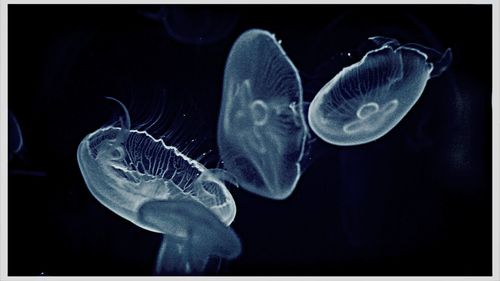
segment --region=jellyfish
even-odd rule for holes
[[[451,49],[447,49],[443,54],[433,49],[413,43],[400,46],[398,40],[378,36],[368,38],[381,47],[367,53],[360,61],[343,69],[337,75],[321,88],[310,104],[308,115],[308,121],[312,131],[325,141],[331,144],[347,146],[367,143],[375,140],[383,136],[399,123],[417,101],[421,95],[429,79],[440,75],[446,70],[452,60]]]
[[[166,145],[163,139],[156,139],[145,131],[130,129],[130,118],[124,105],[117,100],[110,98],[118,102],[125,112],[125,118],[120,118],[120,127],[110,125],[99,129],[85,137],[78,147],[77,156],[80,169],[87,186],[94,197],[106,207],[120,216],[145,229],[155,232],[163,231],[142,223],[138,219],[138,209],[144,203],[151,200],[191,200],[200,203],[216,215],[224,224],[229,225],[234,219],[236,212],[236,206],[234,200],[226,187],[225,182],[233,181],[229,173],[219,169],[208,169],[200,163],[181,153],[176,147]]]
[[[168,36],[181,43],[199,45],[204,45],[216,43],[222,40],[228,36],[234,28],[238,20],[238,13],[227,7],[201,6],[197,7],[193,6],[163,5],[157,13],[149,12],[141,12],[145,17],[161,22]]]
[[[179,199],[177,200],[153,200],[145,203],[138,209],[138,219],[141,224],[153,229],[159,229],[163,234],[163,239],[158,254],[155,270],[156,275],[174,274],[179,275],[204,273],[209,258],[216,257],[227,259],[233,259],[241,254],[241,244],[239,238],[232,229],[220,221],[218,217],[194,200],[187,201]]]
[[[18,153],[22,150],[23,146],[23,138],[21,130],[18,122],[14,114],[10,111],[8,113],[8,146],[9,160],[11,160],[14,156],[14,155]]]
[[[301,174],[300,162],[303,157],[308,131],[303,112],[303,102],[301,81],[297,70],[280,45],[275,36],[265,30],[253,29],[243,33],[233,45],[227,60],[225,68],[222,103],[220,111],[217,137],[220,154],[225,169],[235,176],[240,186],[248,191],[267,198],[276,199],[285,199],[293,192]]]

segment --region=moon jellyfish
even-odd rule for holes
[[[9,111],[8,114],[8,150],[9,160],[11,160],[15,154],[19,153],[23,147],[23,139],[20,127],[18,122],[14,114]]]
[[[79,145],[77,154],[79,166],[88,188],[96,199],[112,211],[124,218],[145,229],[156,232],[162,232],[162,230],[141,223],[137,217],[138,208],[144,203],[150,200],[190,200],[198,202],[213,212],[224,224],[229,225],[235,217],[236,211],[235,202],[223,182],[231,180],[230,174],[218,169],[208,169],[198,162],[181,153],[176,147],[166,145],[162,139],[156,139],[144,131],[130,130],[130,120],[127,110],[123,104],[116,100],[123,108],[125,112],[125,119],[120,118],[121,127],[109,126],[99,129],[85,137]]]
[[[172,200],[148,201],[139,208],[138,219],[141,224],[153,229],[159,229],[164,235],[159,251],[155,270],[157,275],[176,274],[195,274],[204,272],[209,258],[213,256],[228,259],[233,259],[240,255],[241,249],[240,240],[233,230],[221,222],[214,214],[198,203],[193,201]]]
[[[444,55],[432,49],[416,44],[400,45],[397,40],[381,37],[369,38],[381,47],[368,52],[359,62],[345,68],[324,86],[314,98],[310,105],[308,119],[310,127],[320,138],[329,143],[337,145],[354,145],[363,144],[380,138],[396,126],[418,100],[430,78],[438,76],[445,71],[451,62],[451,50],[447,49]]]
[[[273,35],[264,30],[252,29],[242,34],[234,44],[229,54],[225,68],[223,94],[218,127],[218,146],[226,170],[235,175],[240,186],[253,193],[272,199],[285,199],[292,193],[298,181],[301,171],[300,162],[303,156],[305,143],[308,132],[302,109],[303,103],[301,82],[297,70]]]
[[[172,38],[179,42],[186,44],[203,45],[216,43],[225,38],[232,32],[238,20],[239,14],[234,10],[229,7],[217,6],[194,6],[190,5],[186,6],[178,5],[163,5],[157,13],[149,12],[140,12],[145,16],[151,19],[159,21],[162,23],[167,34]]]

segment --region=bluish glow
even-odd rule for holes
[[[357,63],[345,68],[332,79],[320,90],[311,103],[309,108],[308,119],[310,127],[320,138],[329,143],[339,145],[357,145],[373,141],[383,136],[399,123],[417,101],[424,90],[428,79],[440,75],[451,64],[451,52],[449,48],[443,55],[429,48],[415,44],[400,45],[397,40],[381,37],[373,37],[369,39],[382,46],[369,52]],[[431,62],[430,57],[438,59]]]
[[[249,191],[268,198],[277,199],[287,198],[294,190],[301,173],[300,161],[304,153],[304,147],[307,134],[307,126],[302,112],[303,102],[301,82],[298,72],[274,36],[267,31],[252,29],[242,34],[234,44],[228,57],[225,69],[223,95],[218,128],[218,146],[226,170],[235,175],[240,186]]]
[[[230,178],[226,173],[217,169],[208,169],[198,162],[189,158],[183,154],[175,147],[166,145],[162,139],[156,139],[144,131],[131,130],[127,109],[120,103],[126,112],[125,119],[121,121],[121,127],[110,126],[99,129],[85,137],[79,145],[77,154],[79,166],[87,186],[93,195],[104,205],[117,214],[143,228],[157,232],[163,232],[159,229],[150,227],[141,223],[137,218],[138,209],[144,203],[151,200],[189,200],[196,201],[212,211],[224,224],[229,225],[234,219],[236,212],[236,205],[231,195],[225,186],[224,181]]]
[[[21,130],[18,122],[14,114],[9,111],[8,114],[8,148],[9,158],[10,160],[13,156],[13,155],[20,152],[23,146],[23,138]]]
[[[184,274],[191,274],[204,273],[209,257],[215,256],[227,259],[233,259],[240,255],[241,249],[241,244],[239,239],[232,229],[222,223],[216,216],[201,205],[193,201],[173,200],[165,201],[149,201],[142,205],[138,212],[138,219],[142,225],[152,228],[161,230],[164,235],[158,255],[155,271],[157,275]]]
[[[145,12],[140,12],[145,16],[154,20],[160,21],[163,25],[167,34],[172,38],[179,42],[186,44],[193,44],[197,45],[212,44],[220,41],[227,37],[234,28],[238,20],[239,14],[230,8],[221,6],[197,6],[191,5],[187,6],[169,5],[163,5],[157,13]]]

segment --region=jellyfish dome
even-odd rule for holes
[[[397,40],[383,37],[373,37],[369,39],[381,47],[367,53],[359,62],[345,68],[324,86],[320,90],[314,98],[309,107],[308,118],[310,127],[320,138],[329,143],[337,145],[358,145],[373,141],[383,136],[399,123],[417,101],[423,92],[427,82],[430,78],[438,76],[448,67],[452,60],[450,48],[443,54],[432,49],[413,43],[401,46]]]
[[[99,129],[85,137],[78,147],[77,156],[80,169],[88,188],[95,198],[112,211],[124,218],[145,229],[156,232],[162,231],[142,223],[137,218],[138,209],[144,203],[151,200],[191,200],[199,203],[214,213],[224,224],[229,225],[234,219],[236,212],[235,203],[224,182],[228,178],[225,172],[217,169],[208,169],[198,162],[181,153],[176,147],[166,145],[162,139],[156,139],[144,131],[130,130],[130,121],[125,107],[120,103],[127,113],[126,122],[121,121],[122,127],[109,126]]]
[[[305,143],[308,132],[302,109],[303,103],[301,81],[297,70],[273,35],[265,30],[252,29],[242,34],[233,45],[226,63],[224,77],[223,94],[218,127],[218,145],[224,168],[236,176],[240,186],[246,190],[271,199],[283,199],[288,197],[295,188],[301,173],[300,162],[303,156]]]

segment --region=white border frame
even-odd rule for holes
[[[7,277],[7,255],[8,251],[7,236],[7,196],[8,174],[7,166],[8,152],[8,145],[7,140],[8,128],[7,67],[8,63],[7,34],[7,25],[8,19],[7,4],[152,4],[178,3],[191,4],[209,3],[226,4],[243,4],[247,3],[256,4],[338,4],[489,4],[493,5],[492,14],[493,70],[492,74],[493,88],[492,96],[493,120],[492,124],[493,142],[492,169],[493,179],[493,190],[492,199],[493,213],[492,220],[493,242],[492,246],[493,254],[493,276],[489,277],[374,277],[259,277],[146,277],[99,277],[99,279],[114,280],[140,280],[153,278],[159,280],[213,279],[217,280],[250,279],[254,280],[258,279],[315,280],[429,280],[500,280],[500,204],[500,151],[499,147],[500,141],[500,58],[499,53],[500,47],[499,43],[500,37],[500,2],[496,0],[466,0],[452,1],[448,0],[390,1],[366,1],[353,0],[349,1],[315,0],[304,2],[281,0],[268,1],[264,0],[240,1],[194,1],[190,0],[180,1],[150,0],[142,2],[134,1],[89,0],[85,1],[48,1],[0,0],[0,144],[0,280],[85,280],[94,279],[94,277]],[[473,40],[468,37],[463,40]]]

